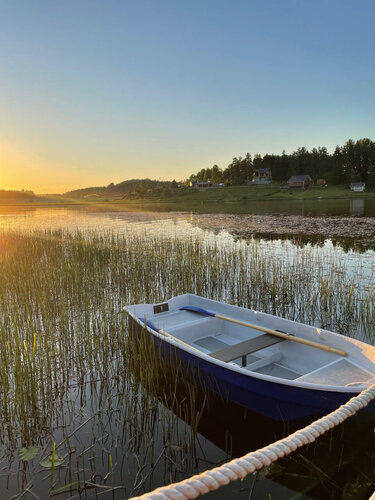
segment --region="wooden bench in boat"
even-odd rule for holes
[[[242,367],[246,367],[246,357],[247,355],[273,345],[277,343],[285,341],[284,338],[277,337],[270,334],[264,334],[256,337],[239,343],[231,346],[226,347],[217,351],[210,353],[209,355],[214,358],[224,362],[229,362],[242,357]]]

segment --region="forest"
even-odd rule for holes
[[[0,189],[0,203],[29,202],[34,200],[35,199],[35,195],[32,191],[28,190],[16,191],[18,190],[6,190]]]
[[[315,183],[317,179],[325,179],[328,184],[347,184],[351,182],[364,181],[367,187],[375,188],[375,143],[366,137],[355,141],[350,139],[342,146],[337,146],[331,155],[325,146],[309,150],[304,147],[300,147],[291,154],[286,154],[284,150],[281,155],[272,154],[258,155],[251,156],[249,152],[243,157],[235,157],[225,169],[221,169],[217,164],[210,168],[202,169],[196,174],[191,175],[189,180],[210,181],[214,183],[224,183],[228,185],[245,185],[252,180],[254,168],[271,168],[273,181],[285,182],[293,175],[309,174]]]
[[[228,185],[245,185],[252,181],[254,169],[259,168],[270,168],[272,172],[272,180],[278,182],[285,182],[293,175],[309,174],[315,183],[319,179],[324,179],[328,184],[347,185],[351,182],[362,181],[366,182],[366,189],[375,187],[375,143],[366,137],[355,141],[350,139],[342,146],[337,146],[331,155],[325,147],[320,147],[309,150],[304,147],[299,147],[294,153],[286,154],[284,150],[281,155],[271,154],[260,155],[247,153],[244,157],[235,157],[229,165],[222,170],[217,164],[210,168],[204,168],[184,181],[178,181],[182,185],[188,185],[189,181],[210,181],[214,183],[224,183]],[[112,197],[117,196],[127,198],[132,197],[143,198],[149,190],[164,197],[170,196],[170,189],[177,188],[177,181],[160,181],[148,179],[130,179],[117,184],[111,183],[107,186],[91,187],[70,191],[64,194],[65,197],[72,198]]]

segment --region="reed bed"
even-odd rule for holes
[[[3,471],[0,481],[13,494],[58,495],[68,492],[72,497],[89,496],[99,491],[123,498],[187,476],[205,467],[204,459],[197,449],[199,419],[206,400],[197,400],[198,383],[188,382],[182,367],[177,366],[173,378],[167,373],[149,342],[138,334],[136,346],[123,311],[124,304],[144,302],[161,302],[177,294],[189,292],[309,323],[373,342],[375,326],[375,291],[372,277],[364,278],[347,270],[345,264],[335,253],[324,259],[310,247],[301,248],[298,253],[272,254],[256,242],[232,242],[211,238],[138,234],[119,235],[113,232],[72,233],[60,230],[31,233],[3,232],[0,237],[0,440]],[[19,459],[19,449],[37,449],[33,458]],[[179,394],[187,394],[182,401]]]

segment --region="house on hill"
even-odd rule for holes
[[[305,189],[310,187],[313,185],[313,181],[309,175],[297,175],[289,178],[287,182],[288,187],[291,188],[300,188]]]
[[[267,184],[272,182],[272,176],[271,169],[269,168],[255,168],[253,172],[253,176],[252,183],[257,184]]]
[[[355,182],[350,184],[350,190],[356,192],[364,192],[365,190],[365,183],[363,182]]]
[[[207,182],[203,181],[190,181],[190,187],[192,187],[198,189],[202,189],[212,187],[215,185],[212,182],[208,181]]]

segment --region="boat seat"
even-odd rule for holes
[[[256,337],[222,349],[216,351],[211,353],[210,356],[221,361],[228,362],[232,361],[239,358],[242,358],[242,367],[246,367],[246,356],[252,353],[268,347],[285,340],[284,338],[277,337],[270,334],[263,334]]]
[[[346,359],[340,359],[332,362],[300,377],[296,380],[303,382],[307,382],[316,384],[333,385],[348,385],[354,382],[356,386],[360,383],[365,383],[373,377],[373,373],[369,372],[366,370],[357,366]]]

